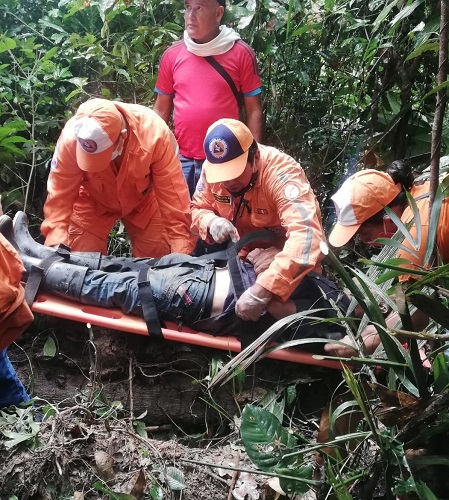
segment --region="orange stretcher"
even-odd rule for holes
[[[34,313],[52,316],[111,329],[147,336],[148,332],[146,324],[142,318],[125,314],[120,310],[84,305],[54,296],[40,293],[36,298],[31,308]],[[241,344],[238,338],[230,336],[214,336],[209,334],[198,332],[186,327],[179,330],[176,324],[166,322],[166,327],[162,329],[163,337],[167,340],[202,346],[237,353],[241,351]],[[338,361],[322,359],[312,353],[302,351],[295,349],[281,349],[267,354],[267,357],[284,361],[336,369],[342,369],[342,364]]]

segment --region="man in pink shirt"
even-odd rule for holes
[[[165,51],[162,57],[155,89],[157,96],[153,109],[168,123],[173,112],[175,134],[180,147],[180,161],[192,197],[201,173],[202,164],[205,158],[203,143],[208,127],[220,118],[239,118],[240,104],[243,104],[247,125],[257,141],[261,142],[263,134],[263,114],[260,96],[261,86],[255,53],[240,37],[233,29],[220,25],[225,9],[225,0],[185,0],[185,30],[183,40],[177,42]],[[222,67],[217,69],[217,63]]]

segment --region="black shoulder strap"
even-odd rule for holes
[[[211,56],[205,56],[204,58],[223,78],[227,82],[231,89],[237,101],[239,109],[244,107],[243,93],[237,89],[236,85],[231,77],[228,73],[218,61]]]

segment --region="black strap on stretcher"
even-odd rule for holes
[[[48,256],[39,262],[39,265],[32,265],[30,269],[27,281],[25,287],[25,291],[24,298],[29,307],[31,307],[34,301],[38,292],[43,279],[46,272],[54,262],[61,261],[65,260],[65,257],[57,252]]]
[[[149,334],[164,339],[161,326],[159,319],[158,313],[154,299],[148,274],[151,269],[145,266],[141,268],[138,274],[138,285],[139,295],[142,307],[143,317]]]

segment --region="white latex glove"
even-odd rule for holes
[[[235,311],[238,317],[239,317],[245,321],[257,321],[266,311],[266,307],[268,303],[271,299],[271,297],[262,298],[258,296],[251,292],[251,289],[247,289],[241,296],[238,300],[235,307]]]
[[[233,224],[228,220],[221,217],[217,217],[212,220],[208,228],[210,234],[216,243],[223,243],[229,239],[231,239],[234,243],[239,240],[239,235],[237,230]]]

